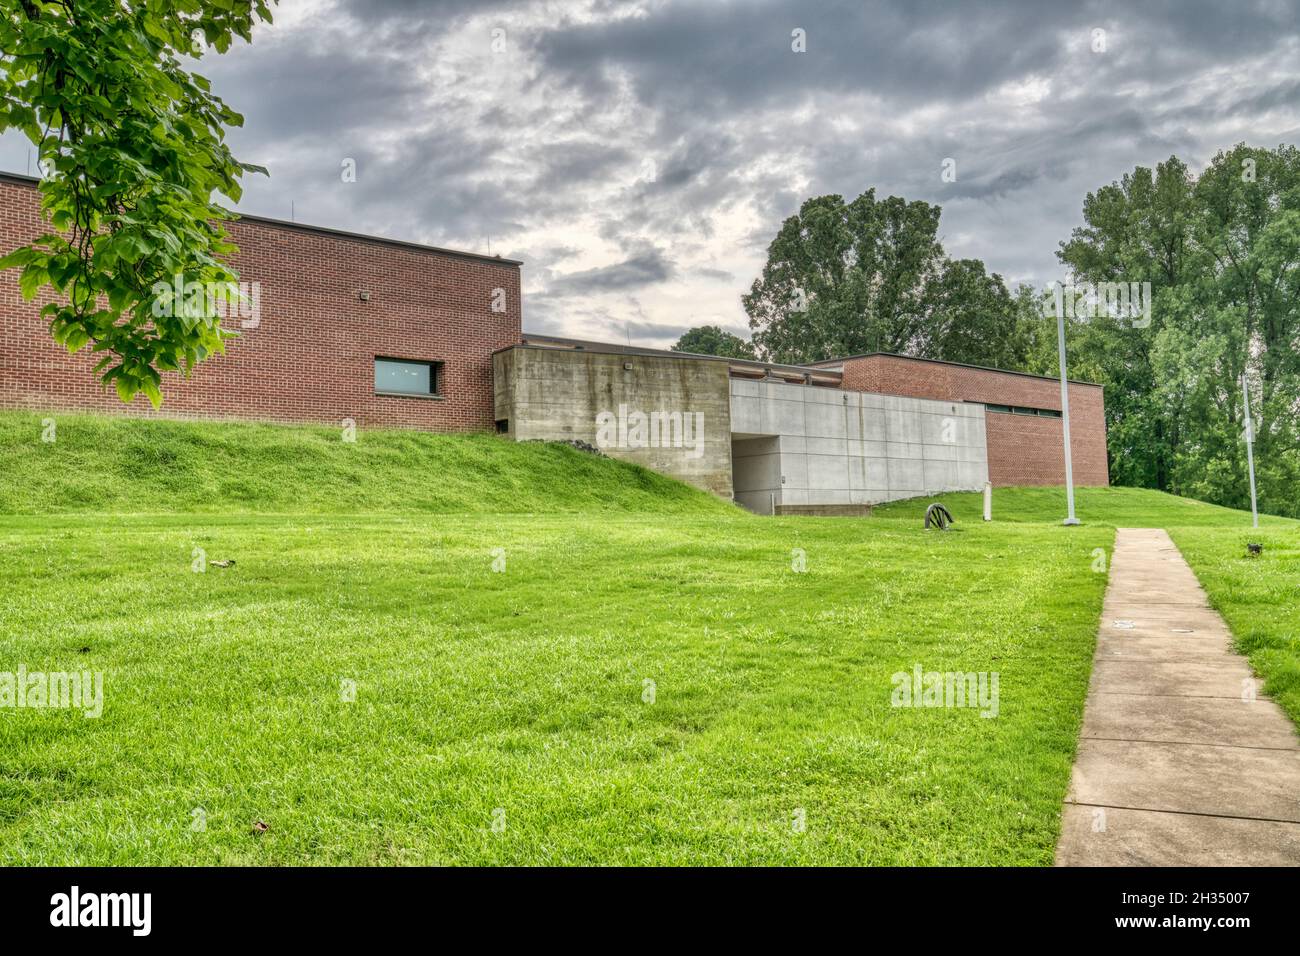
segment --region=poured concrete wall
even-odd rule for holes
[[[593,444],[608,456],[634,462],[730,499],[732,492],[732,474],[729,379],[727,362],[577,350],[517,346],[494,355],[494,402],[496,419],[508,421],[508,434],[519,440],[578,440]],[[689,432],[676,426],[689,418]]]
[[[751,510],[770,514],[772,502],[788,505],[867,504],[952,491],[981,489],[989,477],[984,412],[982,405],[926,400],[762,381],[731,380],[731,418],[736,466],[736,500]]]
[[[726,361],[520,345],[494,355],[494,417],[518,440],[578,440],[593,444],[612,457],[632,461],[736,501],[755,512],[770,514],[774,505],[862,505],[952,491],[981,489],[988,478],[985,409],[979,404],[900,397],[781,382],[730,378]],[[680,444],[638,433],[634,417],[669,416],[702,420],[702,441],[688,432]]]

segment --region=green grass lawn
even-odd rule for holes
[[[947,496],[959,523],[948,533],[921,531],[921,502],[888,506],[870,520],[753,517],[646,472],[562,448],[515,446],[494,438],[365,434],[345,448],[329,431],[59,419],[58,442],[28,449],[34,416],[0,416],[0,469],[17,462],[25,485],[8,484],[0,518],[0,669],[103,671],[105,708],[97,720],[73,711],[0,708],[0,862],[9,864],[1050,864],[1070,773],[1106,576],[1094,571],[1094,549],[1110,549],[1114,525],[1168,525],[1213,567],[1221,550],[1245,545],[1241,514],[1138,490],[1083,491],[1080,529],[1059,527],[1060,492],[999,491],[996,521],[979,522],[978,496]],[[995,719],[973,708],[891,708],[892,674],[925,671],[998,672],[999,702]],[[1270,521],[1264,559],[1233,566],[1225,550],[1224,592],[1257,575],[1295,576],[1295,522]],[[137,469],[148,448],[180,448],[189,481],[168,479],[164,464]],[[399,487],[416,493],[461,469],[446,496],[427,490],[406,511]],[[550,465],[553,484],[512,473],[531,461]],[[236,565],[193,572],[194,548]],[[227,514],[223,481],[246,483]],[[72,512],[67,492],[81,486],[85,512]],[[324,479],[301,462],[312,446]]]
[[[1292,522],[1286,526],[1270,522],[1258,531],[1249,530],[1249,515],[1245,527],[1229,530],[1200,527],[1173,527],[1170,534],[1233,632],[1240,652],[1247,655],[1254,670],[1265,678],[1264,692],[1275,698],[1296,723],[1300,725],[1300,523]],[[1258,557],[1247,557],[1245,544],[1249,541],[1265,544],[1264,552]]]
[[[488,434],[442,435],[404,431],[354,432],[355,441],[345,441],[343,428],[136,420],[67,414],[51,417],[0,411],[0,514],[111,513],[265,514],[270,513],[495,513],[599,511],[725,513],[730,505],[647,469],[623,466],[560,444],[516,443]]]
[[[1262,514],[1258,531],[1252,528],[1250,514],[1191,500],[1137,489],[1081,489],[1078,494],[1078,513],[1089,523],[1103,522],[1118,527],[1162,527],[1168,531],[1207,592],[1212,605],[1223,615],[1234,635],[1238,647],[1265,681],[1264,689],[1300,725],[1300,521]],[[1042,523],[1060,519],[1064,512],[1063,495],[1059,489],[1019,489],[996,491],[995,518],[999,521]],[[945,497],[956,517],[969,522],[982,520],[982,495],[960,495]],[[917,508],[913,503],[894,503],[878,511],[879,515],[901,516]],[[1262,555],[1248,556],[1247,542],[1264,544]]]

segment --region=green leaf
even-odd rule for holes
[[[161,404],[163,399],[162,394],[157,384],[150,379],[145,379],[140,384],[140,388],[149,400],[153,408],[157,409]]]
[[[10,268],[26,266],[36,257],[41,255],[36,249],[24,246],[12,251],[0,259],[0,270],[5,270]]]
[[[64,339],[64,344],[69,353],[75,353],[85,346],[89,340],[89,336],[83,327],[78,326],[73,326],[68,329]]]
[[[124,373],[120,372],[113,380],[114,387],[119,398],[123,403],[130,403],[133,399],[138,390],[137,384],[136,380]]]
[[[49,274],[45,268],[35,265],[30,265],[22,272],[19,282],[20,291],[24,299],[30,300],[36,297],[41,288],[49,282]]]

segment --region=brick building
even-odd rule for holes
[[[245,216],[228,227],[240,251],[232,263],[243,280],[259,284],[259,312],[255,327],[242,329],[223,354],[198,365],[187,379],[172,372],[163,375],[164,404],[156,414],[174,417],[240,418],[288,422],[337,423],[349,418],[361,427],[406,427],[450,431],[492,428],[492,352],[521,339],[520,262]],[[61,408],[147,415],[156,413],[141,395],[128,407],[90,373],[99,356],[85,349],[71,356],[51,339],[38,302],[23,301],[17,286],[17,269],[0,274],[0,406],[37,409]],[[40,217],[36,180],[0,175],[0,247],[5,253],[49,230]],[[377,386],[376,359],[409,363],[381,368],[414,373],[427,369],[429,390],[386,393]]]
[[[519,439],[600,441],[601,416],[665,415],[700,428],[663,447],[607,447],[605,452],[672,474],[759,511],[861,506],[895,498],[996,485],[1044,485],[1064,482],[1059,383],[1055,379],[891,355],[860,355],[801,367],[523,334],[519,262],[249,216],[228,226],[239,251],[232,263],[243,281],[258,285],[258,311],[253,321],[225,320],[240,336],[186,377],[164,374],[164,405],[156,413],[142,396],[125,406],[91,374],[97,357],[87,350],[71,355],[51,340],[38,302],[20,298],[16,269],[0,274],[0,407],[333,424],[449,431],[493,429]],[[1103,390],[1094,384],[1070,385],[1075,479],[1082,486],[1108,483]],[[35,179],[0,174],[0,253],[43,234]]]
[[[818,363],[815,368],[841,368],[845,389],[933,399],[981,403],[986,408],[989,479],[997,486],[1064,484],[1064,468],[1060,379],[887,354],[870,354]],[[1102,386],[1073,380],[1070,385],[1072,466],[1077,485],[1108,485],[1108,458]]]

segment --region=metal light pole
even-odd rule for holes
[[[1259,522],[1257,504],[1255,472],[1253,453],[1253,425],[1250,414],[1247,372],[1243,370],[1242,380],[1243,388],[1245,430],[1244,435],[1247,447],[1253,527],[1258,528]]]
[[[1079,525],[1081,521],[1076,517],[1072,462],[1072,454],[1070,432],[1070,415],[1066,355],[1063,290],[1058,283],[1056,291],[1056,309],[1058,321],[1058,346],[1060,371],[1065,473],[1067,496],[1068,514],[1062,524],[1069,526]]]

